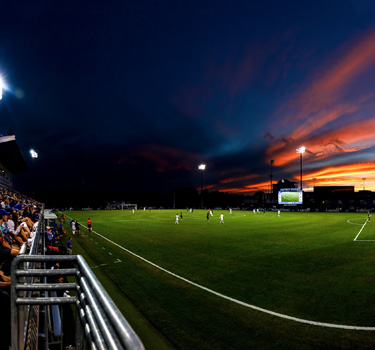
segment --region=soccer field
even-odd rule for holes
[[[122,308],[122,299],[126,299],[140,314],[128,317],[125,305],[123,311],[148,349],[168,348],[189,349],[282,349],[341,348],[373,348],[375,327],[374,304],[375,229],[372,222],[366,223],[367,213],[298,213],[282,212],[280,217],[274,212],[259,213],[235,211],[231,215],[224,210],[224,224],[219,224],[221,211],[214,211],[214,216],[207,222],[206,211],[167,210],[125,211],[86,211],[66,212],[67,217],[76,218],[84,227],[88,217],[93,221],[93,232],[88,234],[86,229],[82,228],[82,235],[73,239],[73,252],[84,256],[115,301]],[[145,322],[164,339],[157,345],[145,327],[133,325],[132,318],[145,318]],[[183,219],[175,225],[175,215],[182,213]]]

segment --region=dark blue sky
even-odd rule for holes
[[[375,3],[371,1],[231,1],[199,2],[149,1],[124,2],[80,1],[70,4],[60,1],[39,1],[35,3],[21,1],[2,5],[0,9],[0,71],[8,86],[0,105],[2,134],[13,129],[27,162],[31,165],[29,149],[34,148],[40,154],[35,164],[38,185],[53,186],[57,183],[68,186],[80,184],[90,188],[100,186],[111,189],[167,191],[180,186],[200,186],[200,174],[196,166],[202,162],[207,164],[204,185],[212,190],[246,193],[269,189],[270,160],[274,159],[274,179],[299,180],[299,156],[295,150],[303,144],[307,149],[304,158],[304,186],[346,184],[362,189],[365,177],[366,189],[375,189],[374,157],[375,153]],[[15,177],[15,185],[23,190],[30,186],[30,174]]]

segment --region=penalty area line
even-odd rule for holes
[[[113,241],[93,230],[92,232],[116,246],[141,260],[170,275],[183,281],[200,289],[224,299],[245,307],[280,318],[314,326],[318,326],[322,327],[331,328],[351,330],[370,331],[375,331],[375,327],[355,326],[335,324],[320,322],[313,321],[299,318],[279,313],[269,310],[258,307],[230,297],[198,284],[185,278],[170,271],[154,263],[131,251],[123,247],[117,243]],[[80,225],[86,228],[88,228],[83,225]]]

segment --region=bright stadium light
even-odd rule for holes
[[[35,198],[35,177],[34,162],[35,162],[34,160],[38,158],[38,153],[32,149],[31,148],[30,153],[33,160],[32,163],[32,179],[33,195],[34,200]]]
[[[307,149],[303,146],[301,147],[296,149],[297,153],[300,153],[300,187],[301,191],[303,190],[302,181],[302,155],[305,151]]]
[[[2,77],[0,75],[0,101],[2,98],[2,93],[4,85]]]
[[[203,171],[206,169],[206,165],[204,164],[200,164],[198,167],[199,170],[201,170],[201,206],[203,209]]]
[[[38,158],[38,153],[33,150],[30,150],[31,156],[33,158]]]

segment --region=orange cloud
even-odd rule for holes
[[[304,146],[307,148],[308,153],[305,153],[303,157],[305,162],[316,160],[317,157],[326,157],[338,152],[348,152],[357,151],[361,149],[369,147],[374,144],[375,132],[374,124],[375,120],[373,119],[369,119],[339,128],[319,135],[313,136],[305,140]],[[282,166],[297,160],[298,162],[299,156],[296,152],[296,148],[303,144],[299,139],[294,139],[290,137],[285,138],[293,141],[289,142],[284,140],[276,143],[267,150],[267,156],[275,158],[277,166]]]
[[[361,189],[367,181],[366,190],[375,190],[375,162],[367,162],[369,163],[352,164],[333,167],[328,167],[304,174],[303,177],[308,186],[323,186],[354,185],[357,189]],[[294,177],[297,179],[298,176]]]
[[[375,174],[374,170],[375,166],[375,162],[369,162],[371,163],[353,164],[345,165],[341,166],[331,167],[324,168],[304,175],[306,180],[310,179],[319,178],[317,179],[325,178],[323,179],[332,178],[343,176],[348,177],[362,177],[368,176],[375,179]]]
[[[253,192],[253,191],[248,189],[242,188],[231,188],[227,189],[220,189],[220,192],[224,192],[241,194],[249,194]]]
[[[245,180],[257,177],[259,175],[253,174],[249,175],[247,175],[234,177],[222,180],[219,182],[224,184],[233,182],[238,181]]]
[[[297,123],[298,125],[293,131],[282,139],[270,146],[267,153],[270,157],[275,157],[277,153],[279,165],[283,165],[291,161],[295,157],[289,152],[294,148],[298,147],[303,143],[309,142],[309,147],[312,147],[314,137],[311,137],[325,126],[334,121],[346,115],[352,114],[355,119],[355,114],[363,104],[368,103],[374,96],[374,94],[366,96],[359,97],[357,103],[340,102],[344,97],[344,92],[346,88],[351,87],[354,79],[367,70],[374,66],[375,56],[375,47],[374,32],[372,31],[340,56],[335,62],[331,62],[331,67],[318,70],[323,72],[318,77],[310,79],[313,83],[282,106],[273,119],[278,121],[275,125],[277,130],[284,129],[286,125],[292,125]],[[350,143],[350,139],[342,142]]]
[[[305,120],[307,117],[325,110],[338,102],[346,88],[351,86],[354,79],[374,65],[375,57],[375,47],[374,32],[371,31],[361,40],[354,45],[345,53],[338,53],[339,58],[334,62],[332,62],[330,68],[321,68],[316,77],[311,79],[311,85],[285,104],[277,114],[278,116],[283,115],[281,122],[285,123]],[[336,118],[341,116],[337,114]]]
[[[220,192],[241,193],[248,194],[253,193],[258,191],[269,192],[270,182],[259,182],[261,183],[250,184],[252,185],[247,185],[241,188],[222,188],[221,187]]]

